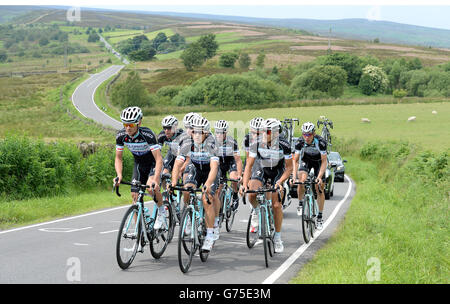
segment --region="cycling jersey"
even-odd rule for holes
[[[166,155],[163,160],[163,169],[166,169],[170,171],[172,170],[174,164],[179,148],[180,138],[181,138],[183,133],[184,133],[182,129],[177,129],[175,133],[174,133],[172,137],[168,138],[163,130],[159,133],[158,138],[158,142],[162,147],[165,143],[169,148]]]
[[[272,141],[270,148],[265,142],[255,142],[250,146],[249,151],[249,157],[256,158],[256,162],[260,163],[262,167],[272,169],[279,168],[284,166],[285,160],[291,159],[292,155],[291,148],[289,144],[283,136],[279,136],[278,138]]]
[[[300,155],[300,160],[303,160],[305,162],[321,162],[321,155],[327,155],[327,144],[325,140],[319,135],[315,135],[313,140],[311,144],[307,144],[303,137],[299,138],[295,146],[295,153]]]
[[[227,136],[224,141],[221,141],[216,138],[218,149],[218,154],[220,162],[220,169],[223,177],[226,177],[226,173],[229,172],[237,171],[237,167],[235,159],[236,153],[239,157],[239,148],[236,140],[232,136]]]
[[[151,129],[144,127],[139,127],[137,133],[132,137],[127,134],[124,128],[117,132],[116,141],[116,151],[123,151],[125,145],[130,151],[134,157],[135,162],[142,163],[147,166],[153,164],[153,166],[156,162],[153,156],[152,151],[160,149],[160,145],[158,143],[155,135]]]
[[[184,140],[182,145],[180,148],[177,158],[185,162],[187,156],[189,157],[191,162],[199,169],[202,171],[209,171],[210,167],[210,162],[213,161],[219,162],[218,151],[215,140],[212,134],[209,134],[201,144],[195,143],[193,139],[189,140]]]
[[[262,137],[260,134],[258,137],[253,137],[251,133],[247,133],[244,138],[242,145],[243,146],[245,151],[248,152],[249,152],[250,146],[256,141],[261,141]]]

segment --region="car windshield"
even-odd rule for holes
[[[329,160],[332,161],[340,161],[341,159],[341,158],[339,154],[340,153],[335,152],[331,152],[329,155]]]

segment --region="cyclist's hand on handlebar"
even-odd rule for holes
[[[119,186],[121,181],[122,181],[122,176],[118,176],[114,178],[113,181],[113,187],[117,187]]]
[[[242,197],[248,189],[249,188],[243,185],[241,185],[239,191],[239,193]]]
[[[322,187],[323,183],[322,179],[320,178],[316,178],[315,182],[317,183],[319,187]]]

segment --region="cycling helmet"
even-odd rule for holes
[[[224,120],[218,120],[217,122],[216,120],[214,127],[215,131],[221,130],[222,132],[226,132],[228,130],[229,126],[228,122]]]
[[[185,128],[189,128],[190,126],[190,121],[191,121],[193,117],[197,116],[201,116],[199,114],[194,112],[189,112],[191,113],[186,114],[183,119],[183,124]]]
[[[268,118],[270,119],[266,119],[263,124],[263,128],[266,130],[276,130],[280,131],[281,129],[281,123],[278,119],[274,118]]]
[[[255,130],[257,131],[262,130],[264,119],[261,117],[255,117],[257,118],[253,118],[250,122],[250,128]]]
[[[200,116],[194,116],[190,122],[191,127],[195,130],[193,131],[203,131],[203,132],[211,130],[210,129],[210,125],[209,121],[205,118]]]
[[[315,125],[313,123],[309,122],[305,122],[302,126],[302,133],[311,133],[315,131]]]
[[[162,121],[162,126],[165,127],[171,127],[176,126],[178,125],[178,121],[177,118],[172,115],[170,115],[165,117],[164,117]]]
[[[122,122],[125,123],[137,123],[142,119],[143,115],[142,110],[138,107],[126,107],[122,112],[120,117]]]

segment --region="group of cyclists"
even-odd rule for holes
[[[282,125],[279,119],[256,117],[250,121],[248,134],[246,134],[242,145],[246,153],[245,161],[242,162],[238,143],[230,133],[230,124],[224,120],[218,120],[214,124],[213,134],[209,120],[197,113],[190,112],[183,117],[183,129],[178,127],[178,119],[172,115],[164,117],[162,121],[162,130],[157,136],[151,129],[142,126],[143,113],[139,107],[128,107],[121,112],[121,118],[124,128],[117,132],[115,166],[117,176],[113,183],[117,187],[123,179],[123,152],[125,145],[134,156],[133,180],[149,185],[148,190],[156,199],[159,212],[153,229],[161,229],[165,223],[165,212],[160,187],[169,191],[181,181],[185,188],[197,188],[202,186],[207,233],[201,250],[210,251],[214,243],[220,237],[219,214],[221,205],[219,194],[222,186],[220,181],[228,175],[230,179],[240,182],[232,182],[233,198],[232,211],[236,212],[239,205],[239,196],[244,196],[248,190],[257,190],[261,187],[269,185],[279,190],[271,194],[275,228],[274,251],[279,254],[284,251],[281,235],[283,216],[282,203],[279,198],[283,197],[284,182],[305,182],[310,170],[314,168],[319,209],[317,228],[322,229],[323,221],[325,172],[327,165],[327,142],[320,136],[315,134],[315,125],[309,121],[302,125],[302,135],[295,144],[294,150],[282,133]],[[251,220],[252,233],[258,229],[259,206],[257,202],[255,193],[248,193],[248,199],[254,210]],[[305,189],[303,185],[298,185],[297,191],[301,209]],[[171,174],[171,184],[160,183],[162,174]],[[135,204],[138,194],[138,188],[131,187],[133,201]],[[184,204],[188,203],[189,195],[186,191],[183,196]],[[164,159],[161,150],[165,144],[168,148]]]

